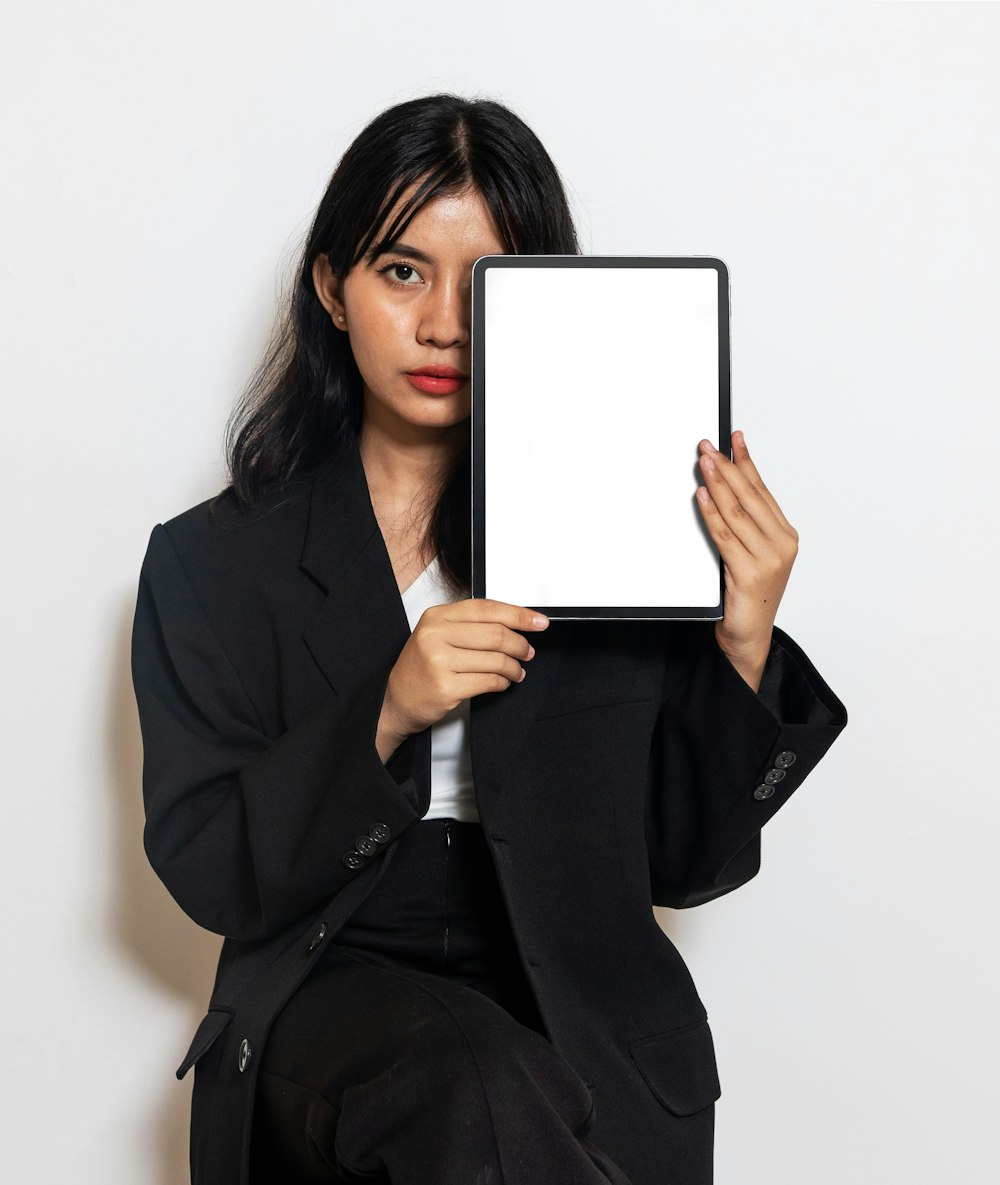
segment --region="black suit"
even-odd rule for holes
[[[197,1185],[244,1181],[256,1070],[272,1019],[394,856],[394,839],[423,816],[429,802],[429,729],[408,738],[384,766],[373,741],[388,674],[410,632],[354,441],[343,453],[275,490],[252,512],[240,512],[232,495],[199,505],[153,529],[142,570],[133,635],[133,675],[143,735],[147,854],[177,903],[199,924],[226,936],[212,1001],[179,1074],[196,1062],[191,1161]],[[743,885],[759,870],[761,828],[795,790],[846,724],[846,711],[798,646],[778,628],[759,695],[751,690],[715,643],[712,623],[554,621],[531,639],[537,650],[522,684],[471,699],[471,749],[477,804],[529,977],[552,1042],[593,1089],[598,1119],[591,1138],[639,1181],[656,1181],[658,1128],[712,1107],[720,1092],[705,1010],[680,956],[657,924],[650,905],[693,906]],[[358,860],[356,840],[371,833],[384,837]]]

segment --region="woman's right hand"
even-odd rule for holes
[[[506,690],[512,683],[521,681],[526,673],[520,663],[533,657],[534,649],[520,631],[537,631],[547,628],[549,619],[528,608],[486,598],[475,598],[429,607],[423,612],[389,674],[375,743],[384,762],[405,737],[435,724],[462,701],[481,693]]]

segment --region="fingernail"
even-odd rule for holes
[[[545,615],[535,614],[532,619],[534,625],[541,627],[545,626],[549,623],[549,619]]]
[[[529,659],[533,658],[535,654],[535,648],[529,643],[529,651],[527,657]]]
[[[706,503],[709,497],[707,489],[703,486],[699,486],[696,492],[696,496],[701,503]]]
[[[743,430],[738,430],[734,432],[733,437],[734,441],[741,446],[745,444],[745,440]]]
[[[715,467],[714,463],[711,458],[711,457],[705,454],[704,459],[705,468],[710,471],[714,471]]]

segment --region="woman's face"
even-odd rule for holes
[[[471,415],[470,374],[471,268],[479,256],[506,253],[487,206],[478,191],[466,190],[460,193],[441,195],[425,205],[403,231],[400,240],[370,262],[363,258],[340,283],[323,255],[314,263],[313,276],[317,293],[337,329],[346,331],[364,383],[364,420],[374,420],[393,434],[413,435],[412,428],[437,429],[455,426]],[[414,374],[427,368],[443,370],[446,377]],[[405,202],[416,185],[402,195],[398,204]]]

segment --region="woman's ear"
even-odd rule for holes
[[[319,254],[314,261],[312,268],[313,283],[318,299],[331,318],[332,322],[336,328],[346,330],[346,311],[342,296],[342,286],[340,280],[334,273],[326,254]]]

